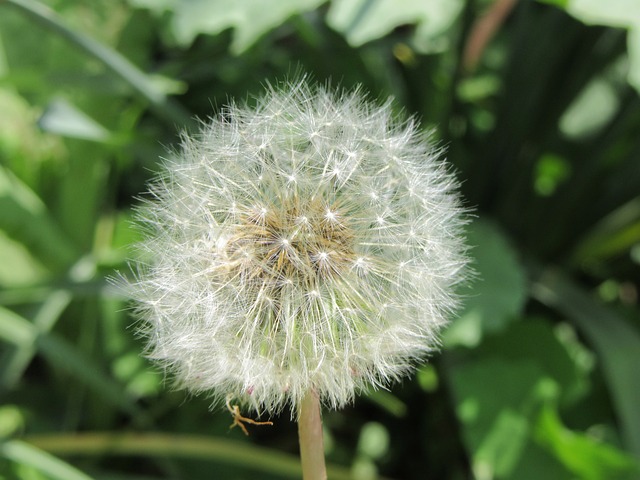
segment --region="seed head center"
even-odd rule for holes
[[[352,228],[336,203],[331,204],[318,200],[303,202],[298,198],[284,199],[280,205],[267,207],[263,206],[252,207],[242,215],[234,228],[234,233],[225,246],[225,252],[231,266],[229,273],[234,276],[239,275],[244,279],[253,282],[262,289],[293,282],[304,286],[313,288],[320,283],[344,272],[358,258],[354,251],[354,237]]]

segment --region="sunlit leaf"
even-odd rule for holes
[[[640,457],[640,410],[637,405],[640,394],[640,371],[637,367],[640,362],[640,333],[622,318],[593,299],[558,271],[551,270],[540,273],[532,287],[532,292],[537,299],[548,306],[557,309],[568,317],[591,344],[598,355],[601,368],[610,391],[612,401],[616,409],[623,438],[629,451]]]
[[[41,280],[46,277],[46,270],[40,262],[34,258],[28,250],[21,244],[13,240],[0,231],[0,286],[7,287],[12,287],[32,284]]]
[[[517,466],[529,441],[535,410],[548,395],[545,391],[549,380],[545,379],[544,373],[534,360],[507,360],[492,358],[469,363],[451,370],[449,376],[456,402],[457,415],[461,422],[466,446],[472,457],[472,464],[474,472],[478,478],[508,478]]]
[[[606,2],[599,0],[568,0],[566,6],[567,11],[581,20],[586,23],[606,25],[618,27],[630,27],[640,24],[640,3],[635,0],[609,0]]]
[[[477,346],[485,333],[498,331],[517,317],[523,308],[526,295],[525,276],[514,249],[510,244],[500,229],[490,222],[480,219],[468,227],[468,244],[472,246],[473,268],[477,275],[469,290],[464,292],[464,309],[444,334],[446,346],[458,345]]]
[[[617,95],[614,89],[610,83],[602,79],[596,78],[589,84],[584,89],[564,113],[560,120],[559,126],[562,133],[572,139],[579,139],[599,131],[603,127],[610,121],[618,110],[620,103]]]
[[[636,0],[610,0],[606,1],[598,0],[542,0],[548,3],[553,3],[565,9],[569,13],[585,23],[593,25],[602,25],[628,29],[628,45],[629,67],[628,79],[630,84],[640,91],[640,3]]]
[[[462,425],[463,436],[477,478],[533,478],[549,471],[549,478],[566,478],[566,472],[559,462],[533,443],[533,433],[540,408],[550,400],[568,405],[584,395],[587,371],[579,364],[556,335],[550,323],[542,319],[527,318],[518,323],[510,324],[506,330],[496,335],[488,336],[481,345],[467,354],[453,353],[449,355],[445,370],[455,402],[457,415]]]
[[[554,453],[556,457],[560,459],[577,478],[588,480],[615,479],[635,479],[640,473],[640,465],[630,456],[612,446],[598,441],[584,434],[574,432],[566,428],[561,422],[557,412],[550,406],[546,406],[542,411],[535,430],[536,439]]]
[[[92,480],[92,478],[71,465],[47,453],[24,442],[16,440],[9,440],[11,441],[0,442],[0,456],[13,462],[30,466],[46,475],[46,478],[53,480]]]
[[[631,200],[610,213],[593,227],[590,232],[583,236],[579,244],[575,249],[572,260],[577,264],[605,259],[627,251],[640,242],[640,196]]]
[[[251,47],[259,38],[280,25],[290,17],[296,14],[314,9],[327,0],[236,0],[232,2],[225,0],[166,0],[159,2],[144,0],[132,0],[133,4],[155,10],[172,10],[172,30],[177,40],[183,45],[190,45],[198,34],[210,34],[215,35],[230,28],[234,29],[233,41],[230,48],[234,53],[239,54]]]
[[[388,34],[394,29],[403,25],[417,25],[416,38],[416,46],[423,51],[432,51],[442,49],[441,37],[449,29],[460,13],[465,3],[461,0],[333,0],[327,16],[327,22],[331,27],[344,34],[349,43],[353,46],[359,46]]]
[[[48,105],[39,120],[38,124],[45,131],[68,137],[101,142],[107,141],[110,137],[109,131],[83,112],[67,101],[61,98],[53,101]]]

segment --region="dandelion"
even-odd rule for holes
[[[453,289],[463,279],[466,257],[460,230],[464,222],[454,178],[440,159],[441,152],[428,141],[413,121],[401,121],[393,115],[390,101],[381,106],[367,100],[358,90],[333,92],[329,87],[310,87],[303,80],[271,88],[251,107],[233,104],[204,126],[198,136],[184,136],[180,151],[166,162],[164,173],[151,188],[151,197],[138,214],[147,231],[137,279],[130,284],[149,343],[148,355],[172,373],[178,385],[195,392],[206,392],[235,411],[230,400],[261,413],[275,413],[287,405],[302,418],[306,402],[339,408],[367,386],[383,387],[407,373],[438,346],[438,335],[458,302]]]

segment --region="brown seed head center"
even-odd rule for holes
[[[281,205],[268,207],[256,206],[241,214],[233,235],[226,243],[226,256],[230,259],[234,276],[240,274],[246,282],[254,282],[262,288],[280,286],[291,282],[312,287],[325,280],[341,274],[351,265],[355,256],[353,248],[354,240],[353,230],[344,214],[344,209],[336,202],[330,203],[320,200],[312,200],[302,204],[297,198],[283,200]]]

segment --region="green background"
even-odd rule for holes
[[[47,0],[0,0],[0,479],[43,480],[256,479],[299,478],[296,427],[285,411],[271,427],[250,427],[251,437],[229,428],[232,419],[224,409],[209,410],[210,400],[173,391],[158,370],[144,360],[127,301],[110,287],[106,278],[127,270],[137,233],[131,229],[132,209],[168,149],[177,145],[180,130],[197,130],[196,118],[212,117],[231,97],[241,101],[261,92],[264,85],[300,72],[350,88],[360,83],[376,100],[394,96],[397,108],[420,119],[425,129],[433,129],[461,181],[465,204],[475,213],[467,231],[476,277],[464,290],[465,306],[443,337],[443,351],[390,391],[364,392],[351,407],[323,413],[329,478],[462,479],[640,479],[640,103],[640,3],[635,0],[331,0]]]

